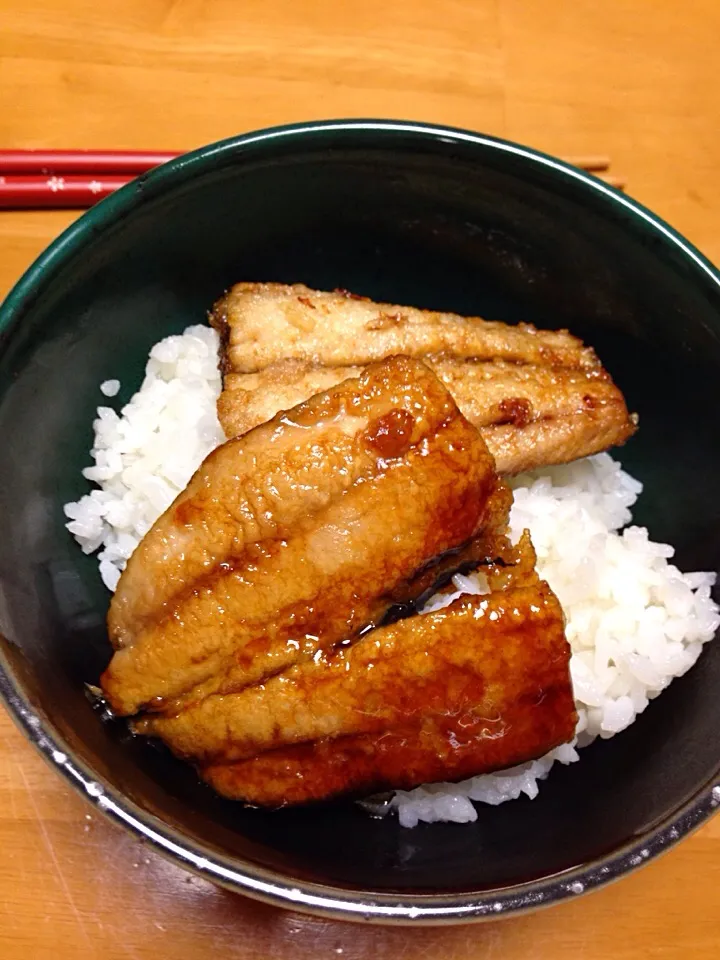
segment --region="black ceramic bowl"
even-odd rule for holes
[[[219,293],[239,279],[301,281],[318,288],[343,287],[378,299],[573,330],[596,348],[641,417],[641,431],[618,455],[647,486],[634,515],[657,539],[675,544],[680,567],[717,570],[720,550],[720,277],[697,251],[652,214],[592,177],[524,147],[470,133],[406,123],[353,121],[296,126],[243,136],[189,154],[140,179],[87,213],[53,244],[18,284],[2,307],[0,432],[3,533],[0,544],[1,691],[14,718],[55,767],[99,808],[179,863],[237,891],[283,905],[350,919],[445,922],[496,916],[577,895],[629,871],[692,829],[720,802],[720,643],[710,644],[693,670],[670,687],[624,734],[586,749],[579,764],[554,770],[536,798],[479,810],[477,823],[400,829],[395,819],[371,820],[353,804],[271,813],[248,810],[212,795],[187,766],[99,721],[84,695],[84,681],[95,681],[110,656],[104,622],[108,601],[93,559],[84,557],[64,528],[62,504],[81,495],[100,380],[120,377],[125,398],[138,387],[150,344],[201,319]]]

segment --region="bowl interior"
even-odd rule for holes
[[[709,645],[695,669],[671,686],[624,734],[586,749],[579,765],[554,769],[537,799],[479,808],[477,823],[400,829],[395,819],[371,820],[352,803],[267,814],[221,800],[167,752],[126,736],[121,725],[102,725],[84,697],[83,683],[96,681],[110,654],[104,623],[108,600],[93,559],[85,557],[65,530],[62,504],[88,491],[79,471],[87,464],[99,383],[108,377],[122,380],[116,408],[138,388],[148,350],[157,339],[202,320],[214,299],[235,280],[301,281],[318,288],[343,287],[377,299],[572,330],[594,346],[640,416],[641,431],[617,456],[646,486],[635,513],[636,523],[649,525],[652,538],[675,544],[681,568],[718,570],[720,558],[720,293],[714,279],[640,218],[581,179],[500,150],[408,134],[345,133],[339,130],[220,152],[195,166],[192,175],[154,175],[135,187],[133,202],[108,224],[98,210],[86,244],[57,269],[48,268],[5,336],[0,366],[0,445],[5,455],[0,484],[4,534],[0,541],[0,621],[6,652],[37,707],[84,761],[137,804],[177,828],[186,839],[298,878],[378,891],[478,891],[550,875],[608,853],[648,831],[685,801],[718,770],[720,646]]]

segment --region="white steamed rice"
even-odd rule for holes
[[[218,360],[219,339],[214,329],[200,324],[186,329],[184,334],[166,338],[152,347],[142,387],[122,410],[120,417],[111,407],[98,406],[91,454],[96,464],[83,470],[83,476],[101,487],[64,508],[70,530],[86,554],[99,550],[100,575],[110,591],[114,590],[122,570],[140,540],[185,486],[203,459],[225,439],[216,414],[216,401],[221,388]],[[119,381],[107,381],[100,386],[104,395],[120,390]]]
[[[496,804],[525,795],[533,799],[555,761],[567,764],[579,759],[577,750],[597,737],[608,738],[625,729],[656,695],[691,667],[720,624],[720,610],[710,597],[715,573],[682,573],[669,562],[674,548],[651,541],[645,528],[627,525],[642,486],[606,453],[565,466],[544,469],[515,479],[511,527],[514,538],[529,527],[538,557],[538,570],[558,595],[567,619],[566,634],[572,648],[571,671],[579,718],[576,740],[532,762],[499,773],[475,777],[458,784],[434,784],[396,793],[392,803],[404,827],[439,820],[467,822],[478,818],[472,801]],[[221,385],[217,362],[218,336],[210,327],[197,325],[157,343],[151,351],[142,387],[118,415],[111,407],[99,406],[92,456],[96,464],[82,473],[100,488],[65,506],[69,529],[87,554],[99,550],[100,574],[112,591],[129,557],[151,525],[181,491],[205,456],[224,439],[215,408]],[[481,576],[458,576],[453,579],[457,592],[432,599],[423,612],[445,605],[460,594],[483,592]],[[117,395],[119,381],[105,381],[100,388],[107,397]]]

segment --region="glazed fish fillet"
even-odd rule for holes
[[[191,757],[213,787],[228,797],[272,807],[330,798],[343,794],[365,795],[384,789],[408,789],[425,782],[461,779],[525,762],[573,738],[577,719],[569,672],[570,650],[564,635],[562,609],[548,586],[534,575],[525,586],[508,585],[483,597],[461,597],[442,611],[409,618],[371,632],[349,647],[333,651],[324,659],[303,663],[261,685],[231,697],[213,697],[180,717],[149,721],[180,755]]]
[[[443,651],[431,641],[441,617],[413,616],[392,627],[375,630],[357,640],[353,646],[332,650],[327,656],[301,663],[262,683],[232,694],[207,696],[174,714],[151,715],[135,724],[136,732],[162,737],[178,755],[204,763],[240,761],[267,750],[324,737],[381,731],[408,721],[408,711],[422,713],[423,697],[412,692],[412,684],[434,682],[441,672],[433,657]],[[488,581],[488,603],[475,615],[495,626],[502,610],[528,605],[555,610],[557,603],[534,571],[535,555],[527,534],[517,549],[511,547],[505,538],[492,535],[478,538],[474,566],[481,565]],[[462,617],[451,618],[462,634],[457,638],[458,654],[470,660],[474,638],[461,636],[467,628]],[[499,633],[494,640],[504,643]]]
[[[450,390],[464,415],[480,429],[501,474],[511,474],[549,464],[567,462],[624,442],[636,429],[636,417],[629,415],[623,397],[592,351],[566,332],[539,331],[528,325],[515,326],[373,302],[343,294],[318,293],[300,285],[239,284],[217,304],[210,319],[222,337],[223,392],[218,403],[219,418],[227,437],[238,436],[283,410],[360,372],[367,360],[397,352],[422,357]]]
[[[424,364],[402,357],[369,366],[358,379],[349,379],[216,450],[203,463],[181,495],[151,529],[132,556],[114,594],[107,624],[116,653],[100,682],[114,712],[128,716],[143,708],[171,712],[214,692],[234,692],[350,638],[381,620],[390,605],[416,592],[414,577],[426,581],[427,573],[447,552],[461,551],[484,526],[498,489],[493,460],[476,428],[461,415],[447,389]]]

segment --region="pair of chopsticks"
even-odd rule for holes
[[[179,155],[175,152],[71,150],[0,150],[0,209],[13,209],[88,208],[126,184],[139,175]],[[625,182],[607,173],[610,166],[610,158],[603,156],[566,157],[567,162],[588,172],[592,172],[611,185],[623,190]]]
[[[0,209],[88,208],[143,173],[179,155],[175,152],[71,150],[0,150]]]

